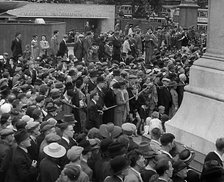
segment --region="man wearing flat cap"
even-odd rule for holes
[[[31,121],[26,123],[28,124],[25,127],[29,134],[30,134],[30,139],[31,145],[32,146],[28,147],[28,153],[29,153],[32,160],[38,160],[39,152],[39,150],[36,138],[40,135],[40,126],[39,122]]]
[[[40,150],[44,148],[42,147],[41,146],[46,136],[50,133],[56,133],[55,124],[56,126],[57,122],[54,118],[50,118],[46,121],[42,122],[40,126],[40,130],[41,134],[40,135],[36,137],[38,148],[40,148],[39,152],[40,151],[41,151],[43,150]]]
[[[16,148],[14,153],[13,151],[12,164],[12,169],[10,170],[9,181],[14,182],[14,181],[21,182],[35,182],[35,181],[37,177],[37,172],[38,172],[36,167],[37,163],[37,161],[32,161],[28,153],[28,152],[27,148],[31,146],[29,134],[24,129],[22,130],[18,130],[15,134],[15,140],[18,146]]]
[[[77,181],[84,182],[89,182],[89,178],[87,174],[85,173],[81,167],[81,159],[82,153],[84,149],[83,147],[77,146],[73,146],[72,148],[67,151],[67,157],[70,162],[70,164],[73,164],[80,167],[81,168],[80,175]]]
[[[0,142],[0,181],[2,181],[4,182],[8,173],[9,167],[9,161],[11,161],[12,157],[12,146],[14,139],[14,133],[12,129],[9,129],[5,128],[7,129],[2,129],[0,132],[1,139]]]

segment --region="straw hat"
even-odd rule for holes
[[[50,145],[45,146],[43,150],[45,154],[51,157],[55,158],[59,158],[63,157],[66,153],[66,149],[62,146],[57,143],[53,142],[55,143],[48,144]]]

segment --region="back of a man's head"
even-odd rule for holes
[[[166,146],[170,143],[172,143],[175,138],[176,137],[172,134],[170,133],[166,133],[162,135],[160,139],[160,141],[162,145],[162,146]]]
[[[220,151],[224,152],[224,138],[219,138],[216,140],[216,144],[214,145],[216,145],[216,149],[219,151]]]
[[[165,171],[168,170],[169,170],[169,160],[165,159],[162,159],[158,161],[155,167],[157,174],[160,176],[164,175]]]
[[[161,136],[162,133],[160,129],[158,128],[153,128],[151,131],[151,138],[155,140],[159,140]]]

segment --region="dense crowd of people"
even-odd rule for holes
[[[39,42],[38,35],[34,35],[30,44],[25,46],[25,50],[22,49],[22,34],[17,32],[11,46],[12,56],[8,52],[0,56],[0,91],[1,95],[0,108],[0,181],[13,182],[86,182],[90,181],[101,182],[127,182],[172,181],[176,182],[211,181],[222,181],[223,172],[221,156],[224,152],[224,138],[217,139],[215,152],[210,152],[206,158],[201,177],[198,173],[190,168],[190,163],[194,157],[194,153],[186,148],[180,152],[175,144],[175,135],[166,132],[166,123],[173,117],[180,106],[183,98],[184,87],[189,81],[189,71],[194,61],[203,55],[206,42],[205,35],[196,36],[194,28],[186,30],[176,27],[158,27],[155,31],[150,27],[144,35],[139,27],[129,26],[122,32],[117,25],[114,32],[101,33],[98,38],[91,32],[77,33],[71,32],[63,36],[62,42],[58,40],[59,31],[55,30],[50,40],[43,34]],[[73,49],[73,54],[69,54],[68,42],[74,42]],[[140,143],[136,143],[134,138],[141,135],[145,136]]]

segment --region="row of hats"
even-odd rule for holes
[[[173,163],[174,173],[177,173],[185,168],[187,168],[189,163],[193,158],[194,156],[194,152],[193,152],[188,149],[184,149],[180,154],[180,160],[177,161]],[[122,155],[117,155],[110,161],[110,165],[113,173],[116,174],[120,173],[123,170],[129,166],[129,162],[126,157],[125,157]],[[150,146],[151,145],[147,142],[142,142],[141,144],[140,142],[139,148],[135,150],[135,151],[141,155],[143,155],[146,159],[150,159],[156,157],[157,155],[152,149]],[[160,167],[160,165],[159,163],[156,167],[156,169]],[[158,161],[163,159],[157,159]]]
[[[67,156],[70,161],[74,161],[81,156],[82,153],[84,155],[91,151],[99,148],[99,144],[97,140],[93,139],[89,140],[84,140],[79,143],[79,146],[74,146],[67,151]],[[51,157],[55,158],[59,158],[64,156],[66,153],[66,149],[62,146],[55,142],[52,143],[44,147],[43,152],[44,150],[44,153]]]
[[[129,136],[133,135],[136,131],[136,126],[132,123],[125,123],[120,127],[121,126],[116,126],[112,123],[106,123],[108,124],[104,124],[100,125],[99,129],[94,127],[95,128],[91,128],[88,133],[88,136],[94,137],[95,136],[101,136],[105,138],[116,138],[122,134],[125,134]]]

